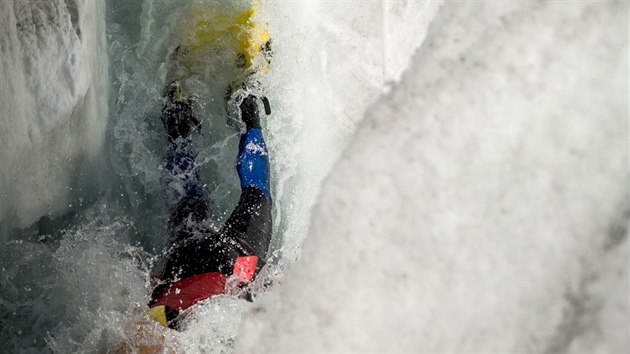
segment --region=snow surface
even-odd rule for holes
[[[102,152],[106,122],[107,82],[106,62],[99,60],[104,57],[104,3],[87,0],[16,1],[11,0],[0,2],[0,149],[0,198],[0,241],[5,241],[11,228],[28,226],[44,215],[59,215],[69,210],[76,195],[89,196],[88,190],[98,186],[97,181],[103,169],[96,157]]]
[[[244,322],[236,346],[238,352],[585,352],[628,352],[627,226],[628,209],[627,2],[490,2],[446,3],[432,24],[429,35],[400,83],[371,109],[322,187],[301,258],[288,270],[284,282],[255,305]],[[605,306],[589,308],[589,296]]]

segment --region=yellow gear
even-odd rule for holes
[[[244,9],[235,8],[219,1],[212,1],[207,3],[191,5],[186,18],[187,25],[184,31],[184,37],[182,43],[183,48],[187,51],[186,56],[195,57],[197,52],[210,46],[219,47],[235,48],[237,53],[242,56],[244,67],[249,68],[256,63],[256,58],[264,48],[270,38],[266,24],[257,21],[256,16],[259,6],[253,5]],[[264,62],[257,71],[264,72],[268,71],[268,64]]]
[[[164,305],[159,305],[161,306],[156,306],[150,309],[148,313],[149,317],[150,317],[159,323],[166,327],[167,327],[167,323],[166,308]]]

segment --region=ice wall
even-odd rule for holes
[[[99,1],[80,0],[24,1],[10,0],[0,2],[0,125],[0,224],[0,241],[4,241],[10,228],[27,226],[44,215],[57,215],[79,204],[75,198],[88,195],[104,172],[98,157],[103,145],[106,119],[107,86],[108,82],[104,49],[104,3]]]
[[[291,262],[297,258],[310,223],[310,214],[323,180],[345,147],[368,107],[400,77],[415,50],[423,41],[428,27],[441,3],[437,0],[424,1],[298,1],[294,2],[278,1],[265,3],[265,13],[269,19],[274,45],[272,72],[268,85],[271,99],[276,105],[274,113],[265,124],[272,156],[274,199],[281,212],[274,214],[274,230],[282,230],[281,244],[282,252],[281,263]]]
[[[352,351],[387,352],[561,352],[593,349],[608,352],[627,350],[628,317],[621,315],[610,319],[606,314],[627,308],[627,287],[623,288],[623,273],[627,278],[627,215],[628,208],[627,3],[617,2],[492,2],[447,3],[432,24],[428,36],[399,85],[370,110],[322,188],[301,259],[287,273],[284,283],[255,305],[242,327],[236,348],[240,352],[329,352]],[[606,304],[600,314],[590,299]],[[606,298],[620,290],[625,294]]]

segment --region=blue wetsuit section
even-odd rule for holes
[[[178,138],[177,140],[170,143],[166,154],[166,168],[170,173],[170,178],[169,185],[178,191],[182,197],[203,197],[203,189],[199,180],[199,174],[195,160],[198,154],[194,148],[192,142],[188,139]]]
[[[269,172],[270,170],[268,153],[261,129],[257,128],[250,128],[241,136],[237,166],[237,170],[240,178],[242,189],[252,186],[260,189],[267,200],[270,200]]]

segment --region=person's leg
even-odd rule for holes
[[[241,136],[237,166],[242,191],[240,199],[235,209],[228,219],[221,233],[239,245],[241,255],[247,256],[252,255],[258,257],[258,269],[264,264],[270,241],[272,230],[271,203],[269,176],[270,165],[268,151],[263,136],[259,121],[257,105],[253,96],[248,96],[241,106],[242,117],[247,126],[247,131]]]
[[[168,185],[173,191],[175,200],[171,209],[169,220],[170,237],[168,242],[172,244],[182,239],[189,237],[196,228],[209,217],[210,205],[204,193],[199,177],[198,165],[196,163],[197,152],[192,141],[193,134],[198,134],[199,122],[192,114],[192,108],[190,102],[181,98],[177,88],[170,87],[166,102],[162,109],[162,119],[169,135],[169,145],[167,150],[165,167],[167,172]]]
[[[202,239],[217,235],[208,229],[207,220],[210,215],[210,204],[204,192],[199,176],[199,167],[195,161],[198,154],[193,138],[199,134],[199,121],[194,118],[189,100],[182,99],[180,94],[170,85],[167,99],[162,109],[162,120],[168,134],[168,146],[165,158],[166,181],[172,195],[168,225],[168,238],[163,256],[154,269],[154,275],[162,284],[154,289],[154,295],[159,293],[172,281],[180,277],[193,275],[203,271],[208,265],[201,261],[214,259],[211,249],[198,243]],[[211,243],[216,243],[216,236]]]
[[[165,166],[167,173],[168,186],[173,190],[175,200],[171,208],[169,220],[169,229],[171,233],[169,241],[172,244],[183,237],[187,237],[190,229],[206,220],[209,215],[209,204],[203,192],[202,185],[199,180],[198,166],[195,161],[197,154],[190,139],[179,139],[170,141],[166,156],[166,162]]]

